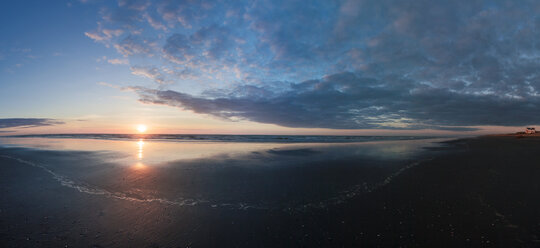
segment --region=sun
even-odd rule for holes
[[[144,133],[147,129],[147,126],[143,124],[139,124],[137,127],[137,131],[140,133]]]

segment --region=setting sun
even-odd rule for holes
[[[137,126],[137,131],[141,133],[143,133],[147,130],[147,126],[142,124],[141,124]]]

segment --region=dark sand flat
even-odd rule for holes
[[[540,246],[540,137],[487,136],[449,142],[447,146],[419,165],[405,170],[388,183],[372,192],[355,197],[344,203],[320,209],[315,208],[304,211],[259,210],[253,209],[243,210],[203,207],[179,207],[155,202],[146,203],[107,198],[100,195],[83,194],[71,188],[62,186],[46,171],[0,156],[0,238],[2,247],[264,247],[377,247],[535,247]]]

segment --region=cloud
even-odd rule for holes
[[[430,128],[444,130],[470,131],[475,129],[460,126],[497,125],[525,125],[533,123],[540,123],[540,115],[533,114],[540,105],[540,100],[526,101],[489,95],[464,95],[445,90],[426,89],[413,91],[407,91],[412,82],[400,81],[384,84],[373,78],[362,77],[351,73],[339,73],[319,79],[306,81],[296,84],[291,84],[288,90],[281,92],[273,92],[266,89],[254,86],[239,87],[228,93],[206,97],[195,96],[170,90],[156,90],[138,87],[134,88],[143,103],[166,105],[231,120],[243,119],[258,122],[275,124],[288,127],[354,129],[377,128],[406,129],[417,129]]]
[[[116,89],[120,89],[121,87],[117,85],[112,84],[105,82],[97,82],[97,84],[103,86],[112,88]]]
[[[174,63],[182,66],[181,71],[195,71],[200,74],[213,75],[226,74],[233,75],[234,65],[237,58],[237,53],[230,50],[235,46],[234,33],[227,28],[216,25],[210,26],[201,28],[189,36],[187,35],[176,33],[168,37],[165,44],[162,49],[163,53],[163,57]]]
[[[159,30],[167,31],[167,27],[162,23],[158,20],[154,18],[147,13],[144,16],[147,21],[154,29]]]
[[[146,39],[142,39],[138,37],[132,36],[126,36],[123,40],[116,44],[114,44],[114,48],[121,54],[127,57],[133,55],[146,55],[150,57],[153,57],[152,51],[155,45],[156,44]]]
[[[117,2],[120,7],[124,7],[129,9],[133,9],[139,11],[143,11],[147,9],[150,4],[150,2],[146,0],[121,0]]]
[[[395,0],[379,1],[346,0],[336,1],[268,1],[209,2],[205,1],[124,1],[105,12],[104,20],[109,21],[88,36],[94,39],[110,40],[119,53],[126,57],[137,56],[139,65],[133,65],[131,73],[154,80],[160,89],[132,87],[146,103],[163,104],[231,120],[243,119],[292,127],[432,129],[470,131],[475,125],[523,125],[539,123],[537,108],[540,100],[540,42],[539,2],[526,0],[511,1],[499,0]],[[106,30],[117,30],[120,26],[127,37]]]
[[[134,66],[136,67],[131,67],[132,74],[135,75],[140,76],[151,79],[158,83],[159,84],[170,84],[173,82],[171,81],[166,79],[165,76],[156,68],[152,67]]]
[[[64,124],[64,122],[55,119],[45,118],[3,118],[5,119],[0,119],[0,128],[27,128],[45,126],[57,125]]]
[[[100,42],[108,41],[115,37],[118,37],[124,33],[124,31],[120,29],[114,29],[116,30],[108,29],[104,29],[102,30],[86,32],[85,31],[85,35],[95,41]]]
[[[127,59],[108,59],[107,62],[111,64],[118,65],[124,65],[129,64],[129,60]]]
[[[212,14],[216,14],[216,17],[219,12],[224,10],[227,6],[217,6],[220,2],[216,2],[204,0],[182,1],[170,1],[167,0],[163,1],[158,1],[156,4],[156,12],[167,22],[172,26],[180,26],[184,28],[192,28],[195,23],[205,17],[212,18]]]

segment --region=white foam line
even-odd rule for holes
[[[2,157],[18,161],[18,162],[32,166],[43,170],[52,175],[55,180],[59,182],[63,186],[71,188],[83,193],[94,195],[100,195],[111,198],[136,202],[149,203],[155,202],[164,204],[180,206],[185,206],[208,205],[214,207],[225,207],[243,210],[252,208],[253,209],[267,209],[261,206],[251,205],[243,203],[231,203],[211,204],[210,201],[205,200],[185,199],[175,201],[162,198],[151,198],[143,199],[127,196],[126,194],[118,192],[111,192],[107,190],[78,183],[64,176],[58,174],[42,165],[18,158],[5,155],[0,155]]]
[[[370,187],[365,182],[361,184],[352,186],[347,190],[340,192],[335,196],[322,201],[304,204],[300,206],[285,206],[280,208],[244,203],[213,203],[210,201],[202,199],[183,199],[174,201],[162,198],[153,198],[141,199],[128,196],[124,193],[118,192],[111,192],[107,190],[78,183],[64,176],[58,174],[42,165],[21,159],[5,155],[0,155],[2,157],[18,161],[18,162],[42,169],[53,176],[53,178],[63,186],[71,188],[83,193],[94,195],[101,195],[110,198],[145,203],[151,203],[155,202],[163,204],[179,206],[196,206],[200,205],[207,206],[214,208],[218,207],[242,210],[252,209],[267,210],[282,210],[288,212],[303,211],[314,208],[319,209],[326,208],[331,205],[339,205],[354,197],[363,193],[369,193],[390,183],[394,178],[398,176],[406,170],[411,168],[427,160],[418,161],[410,164],[391,174],[383,181]]]
[[[423,162],[430,160],[432,159],[426,159],[424,160],[418,161],[410,164],[402,168],[388,176],[384,181],[378,184],[374,185],[375,186],[368,191],[369,192],[371,192],[379,188],[388,184],[396,177],[403,173],[404,171],[416,166]]]
[[[300,211],[304,211],[309,208],[315,208],[322,209],[326,208],[331,205],[338,205],[343,203],[363,193],[370,193],[381,187],[382,187],[388,184],[395,178],[407,170],[418,165],[423,162],[427,161],[432,159],[423,160],[411,163],[386,177],[383,181],[372,186],[368,186],[368,184],[364,182],[363,184],[355,185],[351,187],[347,190],[339,192],[336,196],[318,202],[305,204],[301,206],[292,208],[290,207],[284,209],[289,212]]]

